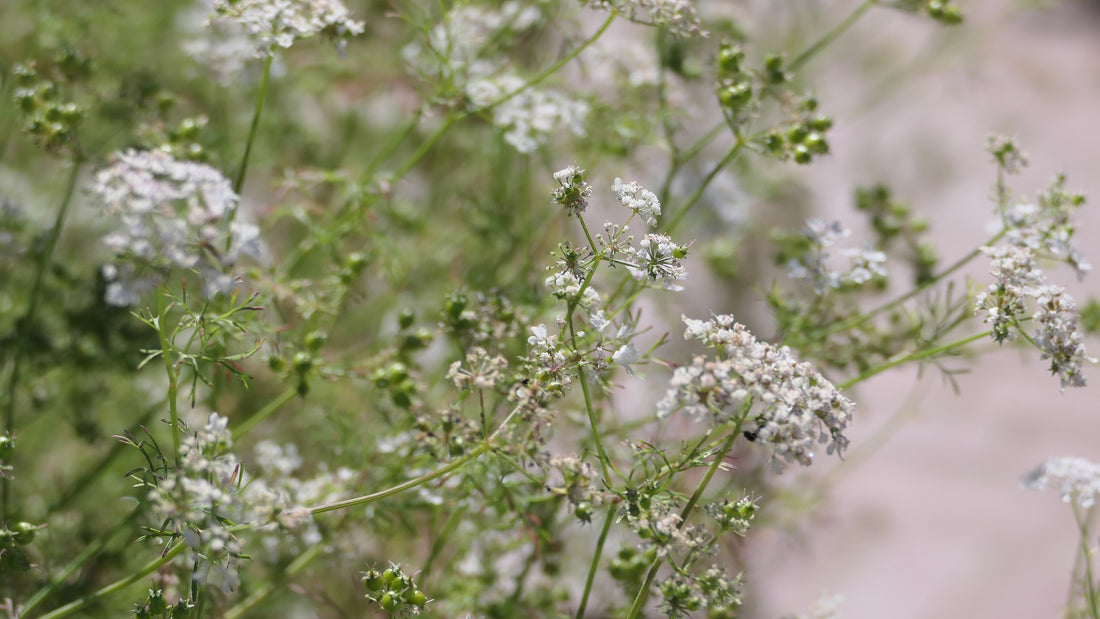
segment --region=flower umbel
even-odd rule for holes
[[[104,241],[116,253],[116,264],[103,270],[109,282],[106,294],[109,303],[122,306],[137,304],[140,291],[150,289],[155,283],[139,270],[162,272],[176,267],[197,271],[203,279],[207,295],[227,292],[235,286],[233,269],[242,253],[258,257],[263,253],[258,227],[235,219],[240,200],[230,183],[219,171],[205,164],[177,160],[162,151],[128,151],[117,153],[114,164],[98,172],[91,188],[108,214],[118,216],[125,230],[109,234]]]

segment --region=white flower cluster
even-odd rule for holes
[[[1100,465],[1081,458],[1065,457],[1052,457],[1025,475],[1021,482],[1022,486],[1030,490],[1056,489],[1060,494],[1063,501],[1076,503],[1081,507],[1087,509],[1093,506],[1100,491]]]
[[[625,183],[619,178],[615,178],[613,188],[616,198],[621,204],[634,212],[644,219],[648,225],[653,226],[657,225],[657,216],[661,215],[661,206],[659,200],[655,194],[641,186],[637,182]]]
[[[115,163],[97,173],[91,189],[108,214],[118,216],[125,230],[107,235],[104,242],[116,253],[116,264],[104,268],[104,274],[108,282],[106,296],[109,303],[120,306],[134,305],[139,301],[140,293],[155,286],[156,281],[139,273],[143,268],[156,272],[176,268],[192,269],[203,277],[207,296],[230,291],[236,285],[232,269],[242,254],[260,257],[264,251],[257,226],[234,219],[240,201],[228,181],[219,171],[205,164],[177,160],[162,151],[128,151],[116,153]]]
[[[552,194],[553,202],[565,208],[568,215],[576,215],[585,211],[593,189],[585,180],[585,171],[577,166],[571,165],[554,173],[553,176],[559,185]]]
[[[239,23],[253,40],[255,56],[271,56],[279,48],[289,48],[298,40],[320,35],[333,40],[341,50],[345,46],[347,39],[364,31],[364,22],[353,20],[342,0],[215,0],[213,21],[227,19]]]
[[[212,73],[215,80],[223,86],[232,85],[248,75],[249,61],[256,56],[256,43],[239,21],[223,18],[212,18],[217,0],[200,0],[190,9],[182,12],[178,20],[178,28],[185,39],[182,45],[183,51],[201,66]],[[284,72],[282,65],[275,64],[271,72],[276,75]]]
[[[503,378],[503,370],[507,368],[507,361],[500,355],[492,356],[483,348],[475,346],[466,354],[466,367],[464,368],[461,361],[454,361],[445,376],[459,389],[494,389]]]
[[[628,264],[628,269],[636,280],[660,283],[668,290],[679,291],[684,288],[674,282],[686,279],[686,270],[680,260],[687,255],[687,248],[676,243],[667,235],[659,234],[648,234],[638,242],[638,247],[633,253],[633,264]]]
[[[698,418],[714,418],[723,423],[745,413],[741,408],[749,404],[756,407],[756,411],[748,414],[742,427],[749,438],[772,449],[774,469],[781,471],[785,463],[796,462],[808,467],[812,462],[814,443],[828,444],[827,453],[842,453],[849,443],[843,433],[851,421],[854,405],[810,364],[799,360],[788,347],[778,348],[758,340],[741,324],[728,315],[719,315],[706,321],[682,317],[686,326],[685,339],[694,338],[722,351],[721,359],[711,360],[699,355],[689,365],[675,369],[667,394],[658,404],[658,416],[666,417],[675,410],[681,409]]]
[[[815,218],[807,221],[801,232],[809,242],[809,247],[800,257],[790,260],[787,265],[790,277],[796,279],[807,279],[812,285],[816,294],[821,295],[830,289],[836,289],[844,286],[859,285],[875,279],[885,278],[887,274],[884,266],[886,259],[885,253],[869,248],[841,248],[839,253],[849,259],[849,267],[845,270],[835,270],[828,264],[831,254],[827,249],[835,244],[839,239],[849,236],[850,232],[838,222],[829,222]]]
[[[555,133],[565,130],[580,138],[586,135],[585,120],[589,111],[588,102],[572,99],[563,93],[549,89],[523,88],[525,82],[520,76],[509,73],[500,75],[482,77],[471,81],[467,86],[466,93],[472,109],[485,108],[508,96],[504,101],[492,108],[492,123],[503,131],[504,140],[521,153],[528,154],[533,152]]]
[[[678,37],[707,36],[690,0],[582,0],[582,3],[604,10],[620,12],[633,22],[665,27],[673,35]]]
[[[1030,339],[1040,350],[1042,359],[1049,359],[1051,372],[1059,376],[1061,389],[1084,386],[1083,365],[1097,361],[1087,354],[1082,335],[1078,328],[1078,313],[1073,299],[1059,286],[1047,284],[1042,271],[1037,265],[1038,256],[1045,255],[1068,264],[1082,277],[1091,267],[1071,243],[1074,229],[1068,218],[1083,201],[1082,197],[1069,194],[1064,190],[1064,177],[1058,177],[1050,189],[1040,196],[1040,205],[1021,204],[1002,210],[1006,243],[980,248],[991,260],[990,272],[995,281],[976,296],[975,313],[984,314],[984,322],[991,325],[992,336],[996,342],[1012,341],[1028,316],[1028,299],[1038,307],[1031,316],[1038,327]]]
[[[341,468],[334,475],[324,471],[310,479],[303,480],[291,476],[303,463],[294,445],[283,447],[269,441],[258,443],[255,452],[258,476],[245,475],[242,461],[229,452],[233,445],[231,432],[227,428],[227,418],[211,413],[205,425],[186,437],[180,448],[180,467],[176,473],[168,475],[150,490],[149,497],[157,524],[166,523],[167,533],[181,535],[184,542],[203,560],[198,577],[233,591],[239,581],[234,564],[242,549],[242,541],[230,531],[228,523],[256,525],[258,530],[269,533],[262,542],[271,553],[287,540],[286,529],[297,530],[304,544],[314,544],[322,539],[305,505],[326,503],[343,498],[347,486],[355,477],[353,470]]]
[[[566,360],[565,355],[562,351],[556,335],[549,335],[545,324],[530,327],[532,335],[528,337],[528,343],[530,347],[527,357],[528,362],[538,367],[549,375],[554,377],[563,384],[568,384],[571,380],[563,372]]]

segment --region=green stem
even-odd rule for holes
[[[605,522],[598,539],[593,557],[591,562],[586,580],[585,585],[576,615],[574,619],[583,619],[592,587],[598,568],[604,545],[612,523],[614,519],[614,504],[609,502],[607,513],[605,517]]]
[[[919,360],[934,356],[950,350],[964,346],[974,341],[988,337],[992,332],[989,330],[969,336],[959,340],[931,348],[916,351],[898,356],[878,366],[871,368],[841,384],[837,385],[838,389],[845,390],[869,378],[882,372],[905,363]]]
[[[258,411],[243,421],[233,429],[232,437],[236,440],[249,432],[256,425],[270,416],[297,395],[297,387],[292,387],[287,389]]]
[[[665,233],[671,233],[676,227],[691,208],[695,205],[714,178],[739,154],[745,143],[741,138],[736,143],[721,161],[714,166],[707,174],[694,192],[664,229]]]
[[[312,546],[297,557],[274,577],[268,580],[265,584],[239,603],[230,608],[224,615],[225,619],[238,619],[250,611],[259,603],[276,591],[284,586],[287,580],[297,574],[322,553],[325,541]]]
[[[484,442],[472,451],[461,457],[436,470],[382,491],[315,507],[310,510],[310,514],[316,514],[339,510],[368,504],[403,492],[444,476],[463,467],[469,462],[479,457],[490,449],[489,442]]]
[[[878,0],[865,0],[857,9],[838,25],[794,59],[786,68],[793,72],[798,70],[855,24],[868,10],[878,3]]]
[[[13,436],[15,431],[15,421],[16,397],[20,377],[22,360],[26,354],[47,271],[53,260],[53,256],[71,204],[82,160],[78,155],[72,163],[72,168],[67,181],[62,201],[59,207],[45,247],[39,259],[26,311],[18,325],[14,350],[12,354],[12,366],[7,387],[4,428],[4,433],[9,437]],[[11,476],[2,476],[2,509],[0,509],[0,522],[7,522],[11,513],[10,494]]]
[[[1100,619],[1100,594],[1097,590],[1092,567],[1092,558],[1093,552],[1090,547],[1088,526],[1091,519],[1092,510],[1087,510],[1085,514],[1082,514],[1077,504],[1073,504],[1073,510],[1080,534],[1081,555],[1084,569],[1083,580],[1085,601],[1090,615],[1093,619]]]
[[[686,525],[691,512],[702,496],[707,487],[736,441],[740,434],[741,421],[739,420],[735,427],[727,437],[725,442],[719,450],[704,476],[689,499],[681,513],[681,521],[677,527],[681,529]],[[644,606],[650,588],[658,572],[663,560],[659,558],[653,561],[647,576],[635,598],[626,619],[636,619]]]
[[[156,321],[157,333],[161,349],[161,353],[169,383],[167,399],[170,413],[170,421],[173,443],[174,464],[178,470],[180,467],[181,428],[179,424],[178,409],[178,374],[172,360],[172,354],[166,328],[168,309],[167,299],[164,286],[157,286],[157,314]]]
[[[186,544],[178,543],[164,554],[146,564],[139,571],[100,589],[87,596],[58,608],[40,617],[39,619],[55,619],[69,615],[86,608],[99,599],[117,592],[141,580],[172,560],[187,548]]]
[[[270,78],[273,56],[268,56],[265,62],[260,87],[258,92],[246,145],[234,184],[233,189],[239,196],[244,183],[251,151],[255,140]],[[231,220],[235,214],[235,212],[230,215]]]
[[[116,534],[128,528],[141,512],[141,509],[134,509],[125,519],[118,523],[88,546],[58,573],[54,577],[50,583],[36,592],[23,604],[22,613],[27,615],[59,587],[83,564],[102,550]]]

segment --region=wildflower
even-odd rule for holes
[[[446,376],[459,389],[475,388],[480,389],[494,389],[503,376],[502,372],[507,366],[507,361],[501,356],[490,357],[489,353],[481,347],[474,347],[466,354],[466,362],[468,369],[463,367],[460,361],[453,362]]]
[[[1039,327],[1034,339],[1043,359],[1050,359],[1052,373],[1059,376],[1062,390],[1067,386],[1084,387],[1086,382],[1082,372],[1082,367],[1085,361],[1096,363],[1095,359],[1086,354],[1082,335],[1078,329],[1078,314],[1072,298],[1057,286],[1047,286],[1035,291],[1038,307],[1034,315],[1035,320]]]
[[[254,41],[256,56],[271,56],[279,48],[289,48],[298,40],[320,35],[333,40],[341,51],[351,36],[361,34],[364,30],[364,23],[352,19],[348,10],[341,0],[215,0],[213,17],[233,20],[240,24]]]
[[[241,22],[226,18],[214,18],[216,0],[201,0],[189,10],[181,13],[177,26],[185,40],[182,46],[184,52],[212,74],[218,83],[227,86],[236,82],[248,73],[249,63],[257,54],[255,41]],[[281,74],[284,70],[281,64],[273,64],[272,74]]]
[[[693,6],[688,0],[582,0],[582,3],[603,10],[621,13],[633,22],[665,27],[674,36],[686,38],[696,36],[703,37],[707,34],[702,28]]]
[[[635,279],[662,283],[666,289],[676,291],[684,289],[673,282],[686,279],[686,271],[680,260],[687,255],[687,248],[675,243],[667,235],[655,234],[647,234],[639,243],[638,247],[633,254],[633,264],[627,267]]]
[[[619,178],[615,178],[613,187],[616,197],[620,203],[640,216],[651,226],[656,226],[657,218],[661,213],[661,205],[656,195],[640,186],[637,182],[625,183]]]
[[[117,216],[126,229],[108,235],[104,240],[116,255],[116,264],[103,270],[108,282],[107,301],[117,305],[131,305],[137,302],[138,292],[154,287],[153,281],[141,277],[139,270],[165,271],[176,267],[197,271],[203,279],[207,296],[230,291],[234,285],[233,268],[242,254],[261,257],[263,250],[257,226],[235,219],[239,201],[228,180],[219,171],[205,164],[177,160],[162,151],[127,151],[116,153],[116,162],[97,173],[91,189],[102,204],[106,213]]]
[[[584,137],[586,133],[585,122],[589,109],[587,102],[572,99],[560,92],[548,89],[527,88],[524,80],[515,74],[479,77],[467,84],[466,91],[472,110],[492,106],[492,123],[504,131],[504,140],[519,152],[525,154],[532,153],[560,128],[566,128],[577,137]]]
[[[584,179],[585,170],[573,165],[571,165],[553,174],[554,178],[560,185],[552,194],[553,202],[564,207],[568,215],[577,215],[585,210],[592,192],[592,188]]]
[[[809,363],[800,361],[788,347],[776,348],[770,344],[758,341],[747,329],[728,315],[719,315],[708,321],[683,318],[686,327],[685,338],[701,339],[706,345],[720,349],[723,357],[716,361],[697,355],[691,365],[677,368],[670,382],[670,388],[658,405],[658,416],[667,417],[673,410],[682,409],[699,419],[712,418],[724,423],[739,415],[742,404],[751,402],[758,407],[749,413],[742,427],[751,440],[772,448],[774,469],[781,471],[784,463],[797,462],[807,467],[812,463],[814,443],[828,444],[827,453],[842,453],[849,443],[843,432],[851,421],[853,404]]]
[[[1064,457],[1052,457],[1025,475],[1020,483],[1024,488],[1033,490],[1048,489],[1057,489],[1065,503],[1073,502],[1085,509],[1092,508],[1100,491],[1100,466],[1082,458]]]
[[[857,286],[870,281],[884,279],[887,274],[884,266],[886,259],[885,253],[869,247],[861,248],[840,248],[839,254],[848,258],[849,266],[847,270],[837,270],[830,265],[831,253],[827,250],[837,243],[839,239],[849,236],[850,232],[838,222],[830,222],[815,218],[807,221],[801,232],[806,246],[797,258],[792,258],[787,264],[790,277],[794,279],[806,279],[811,283],[816,294],[823,295],[827,290],[840,288],[846,286]]]

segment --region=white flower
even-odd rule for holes
[[[98,198],[106,213],[117,217],[125,229],[108,235],[103,241],[116,253],[116,266],[103,270],[108,283],[107,300],[114,304],[133,304],[139,293],[154,286],[137,272],[141,269],[159,271],[180,268],[196,271],[202,276],[208,296],[229,291],[236,283],[231,271],[242,254],[262,258],[264,248],[255,225],[235,219],[240,201],[228,180],[217,170],[205,164],[177,160],[163,151],[126,151],[115,154],[115,163],[99,171],[90,189]]]
[[[656,226],[657,218],[661,213],[661,205],[656,195],[652,192],[643,188],[637,182],[625,183],[619,178],[615,178],[613,187],[616,197],[619,202],[639,215],[651,226]]]
[[[686,279],[686,271],[681,262],[681,258],[686,255],[688,249],[675,243],[667,235],[655,234],[648,234],[640,240],[638,248],[633,252],[632,261],[628,268],[635,279],[643,281],[656,282],[663,284],[666,289],[676,291],[684,289],[674,282]]]
[[[1100,490],[1100,466],[1082,458],[1062,457],[1052,457],[1045,463],[1040,465],[1025,475],[1021,482],[1024,488],[1035,490],[1046,489],[1057,489],[1064,502],[1074,502],[1086,509],[1092,507]]]
[[[758,340],[730,315],[720,315],[707,322],[685,318],[685,338],[701,339],[706,345],[721,349],[722,357],[714,361],[698,355],[690,365],[677,368],[670,382],[670,388],[658,405],[658,416],[665,417],[678,408],[699,419],[714,418],[723,423],[741,413],[741,405],[751,398],[756,408],[747,415],[743,427],[752,440],[772,449],[774,469],[781,471],[785,462],[797,462],[805,466],[812,464],[814,443],[828,444],[827,453],[841,453],[849,443],[843,433],[851,421],[854,405],[810,364],[799,360],[788,347],[778,348]]]
[[[214,7],[215,14],[212,20],[227,19],[238,22],[252,39],[256,55],[270,56],[279,48],[289,48],[295,41],[314,36],[322,35],[333,40],[342,49],[347,39],[364,31],[364,22],[353,20],[345,5],[339,0],[216,0]]]

